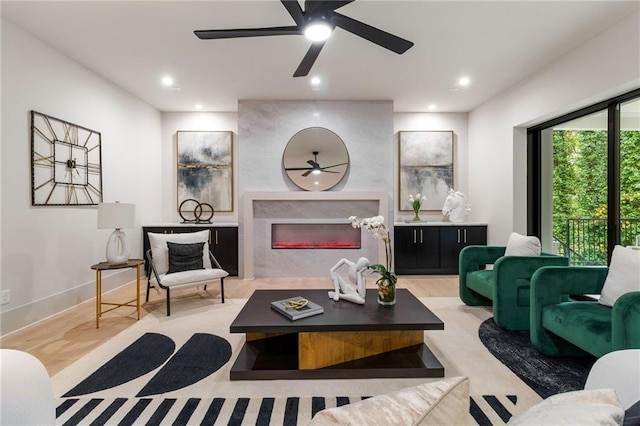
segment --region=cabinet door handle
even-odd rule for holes
[[[465,228],[463,232],[464,238],[464,243],[467,243],[467,229]]]
[[[415,228],[413,231],[414,240],[414,244],[418,243],[417,242],[417,238],[416,236],[417,234]]]
[[[218,231],[217,229],[215,232],[215,244],[217,245],[219,244]]]
[[[460,229],[457,229],[457,243],[460,243]]]
[[[420,233],[420,242],[422,245],[423,241],[423,231],[421,228]]]

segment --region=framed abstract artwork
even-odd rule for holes
[[[102,199],[101,134],[94,130],[31,110],[31,144],[32,206],[87,206],[98,205]]]
[[[233,211],[233,182],[232,131],[177,131],[177,207],[180,212],[180,205],[186,200],[193,200],[211,205],[215,211]]]
[[[422,205],[421,210],[430,211],[441,210],[448,195],[449,188],[454,188],[454,180],[453,131],[400,131],[399,136],[399,211],[411,211],[412,207],[408,199],[409,194],[414,196],[418,193],[427,197]]]

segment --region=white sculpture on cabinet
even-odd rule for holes
[[[454,223],[462,223],[470,210],[470,204],[467,197],[464,193],[454,190],[450,188],[448,197],[446,199],[442,209],[442,213],[449,216],[449,220]]]

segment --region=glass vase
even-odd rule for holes
[[[419,210],[414,210],[414,216],[413,221],[419,221],[421,220],[419,216]]]
[[[394,305],[396,301],[396,284],[392,284],[389,280],[383,280],[378,282],[378,303],[382,305]]]

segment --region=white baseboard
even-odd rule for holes
[[[68,290],[1,313],[0,316],[0,336],[3,337],[36,323],[42,321],[85,302],[93,300],[95,304],[96,291],[95,280]],[[135,281],[135,270],[131,268],[116,272],[108,276],[103,275],[102,280],[102,284],[103,294],[110,291]],[[143,287],[142,285],[146,278],[141,277],[141,292]],[[95,320],[95,316],[87,319]]]

